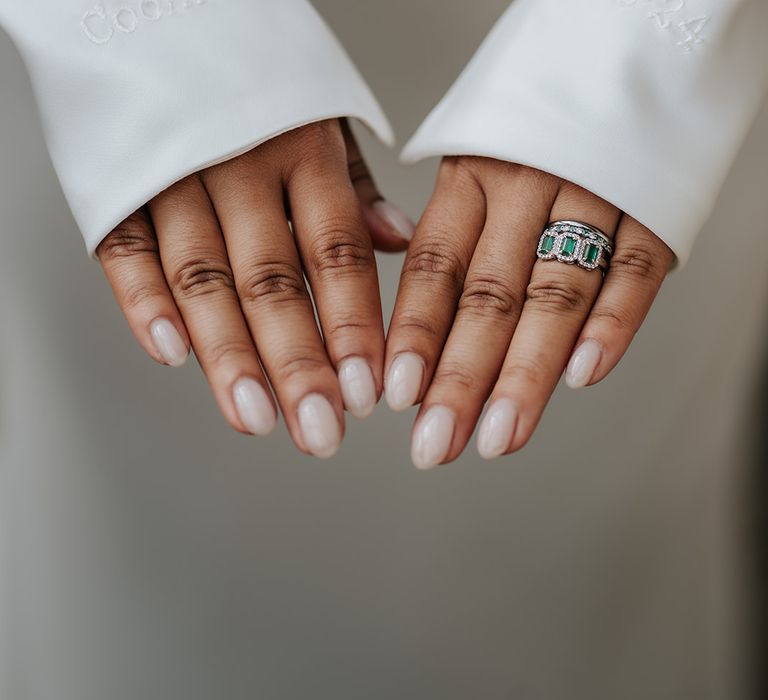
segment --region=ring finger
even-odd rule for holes
[[[602,285],[602,273],[598,270],[587,270],[575,265],[539,260],[534,267],[521,317],[511,343],[498,381],[492,395],[489,409],[481,424],[478,439],[478,449],[483,457],[492,458],[517,450],[527,442],[539,421],[544,409],[564,370],[575,343]],[[575,220],[596,227],[612,240],[622,214],[617,208],[576,185],[563,183],[550,215],[550,221]]]

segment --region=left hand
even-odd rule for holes
[[[418,226],[407,255],[387,343],[386,392],[390,406],[399,411],[422,401],[412,437],[412,457],[417,467],[428,468],[456,459],[466,446],[488,398],[490,406],[479,430],[478,449],[483,457],[492,458],[517,451],[529,441],[564,370],[570,387],[590,386],[604,379],[619,362],[644,320],[674,259],[674,253],[652,232],[614,206],[574,184],[532,168],[479,157],[449,157],[442,161],[435,192]],[[596,226],[612,240],[615,248],[607,275],[556,261],[537,260],[537,243],[547,224],[559,220],[574,220]]]

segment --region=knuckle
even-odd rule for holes
[[[315,378],[322,372],[328,369],[329,366],[325,359],[318,355],[310,349],[300,349],[289,354],[281,361],[275,372],[278,384],[281,384],[300,376],[311,376]]]
[[[562,178],[547,172],[528,166],[517,166],[516,172],[524,181],[529,190],[543,192],[553,192],[560,187],[563,182]]]
[[[240,193],[249,191],[252,187],[253,182],[268,182],[272,179],[274,169],[269,161],[263,155],[258,147],[245,153],[207,168],[201,175],[204,183],[208,184],[213,183],[216,187],[220,197],[224,196],[235,202]]]
[[[219,366],[227,363],[236,362],[245,356],[250,357],[254,352],[254,348],[252,343],[245,339],[231,338],[233,339],[218,339],[203,351],[206,363],[215,366]]]
[[[469,310],[482,313],[486,312],[503,315],[508,315],[522,307],[521,295],[517,293],[507,281],[500,277],[492,276],[470,278],[465,285],[459,303],[459,311]]]
[[[605,303],[599,303],[593,309],[591,314],[592,320],[606,324],[622,332],[625,332],[635,327],[635,314],[633,310],[621,305]]]
[[[653,280],[659,277],[659,266],[655,257],[652,252],[640,246],[634,245],[621,247],[617,250],[611,260],[610,269],[613,274],[617,274],[634,277],[643,280]]]
[[[448,244],[436,241],[425,242],[413,244],[407,256],[403,270],[404,276],[433,278],[437,276],[443,278],[454,287],[462,287],[466,273],[462,259],[455,247]],[[447,238],[448,234],[435,232],[437,238]]]
[[[192,257],[181,262],[172,277],[171,286],[177,296],[188,299],[226,291],[234,290],[234,281],[232,271],[227,263],[212,257]]]
[[[464,393],[477,391],[478,385],[478,380],[476,375],[465,365],[454,362],[442,362],[438,367],[435,373],[433,384],[438,385],[447,385],[460,390]]]
[[[434,320],[428,317],[412,311],[409,311],[398,314],[394,325],[402,337],[425,336],[429,339],[442,339],[443,335],[440,331]]]
[[[347,317],[332,322],[325,326],[324,324],[324,334],[328,337],[338,338],[338,336],[368,334],[375,331],[375,326],[368,322],[359,320],[359,317]]]
[[[115,228],[100,244],[97,249],[97,255],[100,261],[105,262],[143,254],[158,254],[158,245],[150,224],[145,214],[135,213]]]
[[[442,160],[439,173],[439,178],[453,184],[461,184],[477,186],[478,184],[477,174],[490,162],[489,159],[478,156],[448,156]]]
[[[370,242],[361,233],[353,220],[345,217],[336,217],[323,222],[315,230],[315,235],[310,244],[308,259],[313,270],[320,273],[343,270],[371,268],[375,264],[373,250]]]
[[[320,164],[324,166],[328,161],[339,161],[343,159],[346,165],[346,149],[342,132],[337,120],[326,120],[301,127],[290,133],[290,145],[298,166],[314,167]]]
[[[253,269],[238,283],[238,294],[242,302],[246,304],[253,304],[263,300],[273,303],[304,301],[308,298],[308,293],[301,273],[296,266],[286,262],[266,261],[254,264]]]
[[[137,284],[129,284],[125,289],[121,297],[122,304],[125,309],[135,309],[147,304],[164,299],[168,293],[166,289],[159,284],[135,283]]]
[[[534,307],[539,308],[550,313],[567,314],[578,312],[584,312],[590,307],[590,300],[585,292],[579,285],[575,279],[571,279],[565,276],[536,279],[529,284],[526,293],[526,303]]]
[[[499,383],[511,385],[519,385],[528,386],[540,384],[545,372],[544,368],[541,362],[532,358],[524,358],[520,357],[513,360],[504,366],[500,374]]]

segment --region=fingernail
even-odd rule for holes
[[[271,433],[276,424],[277,418],[275,410],[265,390],[256,380],[249,378],[242,378],[236,382],[233,388],[233,396],[238,414],[245,428],[254,435],[265,436]]]
[[[312,394],[305,397],[301,402],[298,409],[298,418],[305,447],[311,453],[318,458],[325,459],[334,456],[340,447],[341,439],[341,430],[335,410],[328,400],[324,396],[317,394]]]
[[[434,406],[428,410],[420,420],[413,437],[411,453],[412,460],[415,466],[420,469],[429,469],[438,465],[445,460],[449,452],[455,428],[455,419],[453,411],[443,406]]]
[[[173,323],[164,318],[159,318],[152,322],[150,326],[150,332],[157,351],[165,363],[173,367],[180,367],[184,365],[189,355],[189,351],[182,338]]]
[[[568,386],[574,389],[585,387],[591,382],[602,356],[603,350],[601,345],[596,341],[592,339],[588,339],[581,343],[574,353],[569,363],[566,373],[566,382]]]
[[[409,241],[412,239],[415,229],[415,225],[408,215],[395,205],[385,200],[379,200],[373,203],[372,208],[377,215],[386,223],[393,228],[396,233],[402,238]]]
[[[375,407],[377,399],[377,392],[374,378],[368,362],[362,358],[355,357],[344,360],[341,364],[338,373],[345,408],[354,416],[358,418],[366,418],[371,415]]]
[[[404,353],[397,356],[392,363],[385,384],[386,399],[391,409],[395,411],[403,411],[414,405],[419,397],[424,375],[424,361],[414,353]]]
[[[493,459],[503,455],[509,450],[513,439],[518,417],[517,409],[513,400],[506,398],[495,401],[488,410],[480,426],[477,445],[480,455],[485,459]]]

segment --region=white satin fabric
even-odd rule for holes
[[[612,203],[650,228],[685,262],[763,100],[768,80],[768,1],[753,0],[516,0],[442,102],[436,107],[403,152],[405,162],[443,154],[483,155],[534,166],[573,181]]]
[[[750,402],[764,360],[768,205],[764,187],[768,148],[768,110],[763,111],[685,270],[671,277],[626,358],[607,381],[589,392],[557,391],[530,446],[520,454],[488,466],[470,448],[458,463],[425,476],[408,464],[408,435],[413,415],[394,415],[381,406],[372,420],[348,423],[344,449],[334,462],[322,464],[297,454],[284,428],[267,441],[238,436],[225,424],[194,361],[178,372],[153,364],[135,344],[100,271],[83,253],[41,140],[28,81],[10,42],[0,37],[0,502],[0,698],[11,700],[227,700],[544,698],[548,700],[749,699],[743,670],[750,651],[746,533],[749,437],[765,429],[751,424]],[[416,127],[507,5],[506,0],[420,2],[320,0],[316,3],[375,85],[400,133]],[[27,60],[48,50],[64,65],[70,54],[60,49],[96,0],[0,0],[0,16]],[[419,164],[406,173],[363,132],[362,144],[384,192],[413,215],[420,212],[434,185],[434,164]],[[231,0],[185,8],[176,0],[178,16],[136,28],[127,41],[146,31],[179,37],[192,12],[242,6]],[[647,14],[680,1],[640,0],[626,7],[650,40],[669,36]],[[379,259],[385,307],[391,310],[401,258]],[[23,21],[44,22],[38,10],[62,6],[64,21],[44,36],[27,30]],[[214,61],[233,38],[209,17],[210,35],[200,49]],[[627,86],[646,115],[654,110],[656,87],[643,79]],[[738,89],[758,90],[759,65],[732,77]],[[695,126],[701,116],[683,107],[674,113],[682,132]],[[83,90],[75,107],[83,113],[103,99],[101,92]],[[718,124],[702,136],[705,145],[736,137]],[[165,99],[147,75],[145,112]],[[93,123],[120,131],[133,128],[117,114]],[[106,189],[116,218],[133,205]],[[764,3],[723,3],[718,6],[751,14]],[[143,150],[149,164],[132,172],[154,176],[157,163]],[[713,66],[725,39],[708,43]],[[45,132],[58,114],[43,110]],[[154,129],[167,129],[168,116],[159,114]],[[744,42],[740,52],[763,51]]]
[[[191,173],[244,152],[286,130],[331,116],[359,117],[386,142],[392,142],[392,132],[379,106],[338,42],[306,0],[33,0],[0,2],[0,22],[14,38],[32,77],[51,157],[90,254],[113,227],[167,186]]]
[[[768,83],[768,2],[753,0],[515,0],[452,89],[425,122],[403,152],[405,162],[448,153],[482,155],[532,165],[582,185],[646,224],[685,262],[760,105]],[[92,5],[82,0],[30,0],[0,5],[0,21],[15,38],[33,79],[52,159],[90,254],[115,225],[171,183],[204,167],[232,157],[290,128],[330,116],[359,117],[387,143],[392,143],[392,131],[370,91],[332,34],[306,0],[100,0]]]

